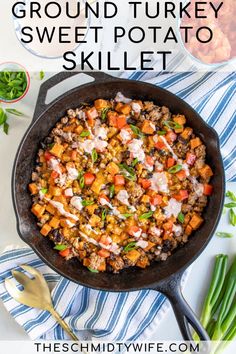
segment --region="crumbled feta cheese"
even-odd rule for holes
[[[120,190],[117,195],[116,198],[123,204],[128,206],[130,205],[129,202],[128,197],[129,199],[129,195],[126,190]]]
[[[168,185],[168,179],[165,172],[158,172],[154,173],[151,179],[150,178],[151,184],[150,190],[151,189],[158,192],[159,191],[164,193],[168,193],[169,192]]]
[[[143,141],[138,139],[133,139],[128,145],[128,149],[135,159],[137,157],[140,162],[144,162],[145,160],[145,154],[143,148],[142,150]]]
[[[92,154],[92,152],[94,148],[94,142],[91,140],[87,139],[80,143],[80,146],[84,151],[85,152],[89,154]]]
[[[75,226],[76,225],[69,220],[66,220],[66,223],[69,228],[71,228]]]
[[[62,203],[50,200],[49,202],[53,207],[57,209],[60,214],[64,216],[72,219],[76,221],[78,221],[78,217],[75,215],[65,211],[64,207]]]
[[[122,138],[122,143],[125,144],[129,141],[130,141],[132,137],[131,136],[131,135],[129,131],[125,129],[121,129],[120,134],[121,140]]]
[[[133,235],[135,238],[139,238],[140,237],[142,233],[142,229],[139,229],[139,230],[133,233]]]
[[[160,172],[163,171],[164,167],[163,164],[158,161],[155,162],[155,167],[156,171]]]
[[[156,131],[156,126],[151,122],[149,123],[151,128],[155,131]]]
[[[133,101],[132,100],[132,99],[126,97],[120,92],[118,92],[115,98],[116,103],[117,102],[121,102],[127,104]]]
[[[168,218],[172,216],[177,217],[178,215],[181,211],[182,203],[178,202],[176,199],[172,198],[169,201],[167,206],[165,207],[164,208],[166,217]]]
[[[141,111],[141,106],[136,102],[132,102],[131,106],[133,111],[134,111],[134,112],[139,114]]]
[[[139,240],[136,244],[137,247],[140,247],[144,249],[148,246],[148,242],[144,240]]]
[[[151,211],[154,211],[152,212],[156,211],[156,206],[152,205],[151,206]]]
[[[190,176],[189,167],[186,163],[181,163],[182,167],[182,168],[185,172],[186,173],[186,177]],[[180,164],[180,161],[179,162]]]
[[[154,226],[153,226],[149,229],[149,233],[151,234],[159,237],[161,235],[162,231],[162,230]]]
[[[68,173],[68,180],[69,180],[73,181],[77,179],[79,174],[77,169],[73,168],[69,168],[67,169]]]
[[[183,230],[182,229],[181,225],[175,225],[174,223],[173,228],[173,232],[174,232],[176,236],[180,236],[181,235]]]
[[[77,196],[74,196],[71,200],[70,202],[73,207],[80,211],[83,209],[82,200],[82,198]]]
[[[67,188],[64,193],[66,197],[72,197],[73,196],[73,192],[72,188]]]
[[[61,187],[62,187],[66,184],[67,176],[66,174],[60,174],[58,178],[56,179],[55,180],[56,184],[57,184]]]
[[[194,189],[195,192],[198,197],[201,197],[202,196],[204,192],[204,188],[203,184],[199,183],[197,179],[195,178],[197,177],[191,176],[189,178],[192,183],[193,183]]]
[[[56,158],[52,158],[48,161],[48,165],[49,169],[50,169],[57,172],[60,176],[61,172],[60,163]]]

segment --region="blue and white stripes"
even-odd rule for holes
[[[23,263],[36,267],[43,273],[53,290],[52,294],[55,307],[62,316],[81,339],[122,340],[147,340],[151,338],[169,305],[164,296],[154,291],[143,291],[128,293],[107,293],[81,287],[58,276],[37,258],[33,251],[26,248],[6,252],[0,256],[0,296],[6,308],[16,320],[28,333],[32,339],[66,339],[66,335],[48,313],[28,308],[15,302],[6,292],[4,285],[4,279],[11,276],[10,270]],[[187,72],[169,73],[143,72],[126,73],[121,76],[132,79],[145,81],[162,87],[174,93],[186,101],[199,112],[203,119],[216,129],[219,134],[227,181],[236,181],[236,148],[235,144],[236,112],[235,108],[236,90],[236,72],[228,73],[221,69],[216,72],[194,72],[190,70]],[[177,69],[183,58],[179,55],[172,59],[168,69],[172,71]]]

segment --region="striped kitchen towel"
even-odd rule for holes
[[[54,305],[58,311],[76,333],[80,339],[97,339],[114,341],[135,340],[146,340],[151,339],[156,330],[157,325],[163,317],[169,307],[169,303],[165,299],[163,295],[153,291],[141,291],[129,293],[110,293],[84,288],[58,276],[51,270],[30,250],[26,248],[7,251],[0,256],[0,296],[6,308],[16,320],[28,333],[32,339],[67,339],[66,335],[49,314],[20,305],[9,296],[4,287],[4,279],[11,276],[10,270],[17,268],[20,264],[25,263],[37,268],[44,274],[51,287]],[[199,72],[187,71],[182,73],[150,72],[143,72],[125,73],[121,76],[137,80],[142,80],[165,88],[173,92],[192,105],[209,124],[215,127],[220,137],[221,145],[227,180],[232,181],[236,178],[236,165],[235,129],[236,121],[235,104],[236,74],[219,69],[215,72]],[[181,62],[182,58],[177,54],[170,63],[168,69],[174,71]]]

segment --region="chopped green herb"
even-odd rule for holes
[[[43,80],[45,76],[45,75],[44,71],[40,71],[39,76],[40,76],[40,80]]]
[[[233,234],[231,233],[221,232],[217,232],[216,235],[221,238],[232,238],[233,236]]]
[[[133,216],[135,214],[129,213],[125,213],[127,214],[122,214],[123,217],[128,218]]]
[[[82,204],[84,207],[89,206],[94,204],[94,201],[85,200],[81,202],[83,203]]]
[[[127,244],[124,249],[124,252],[128,252],[136,248],[136,243],[138,242],[132,242],[128,244]]]
[[[1,107],[0,109],[0,125],[2,125],[6,122],[7,118],[7,116],[5,112]]]
[[[227,197],[231,199],[231,200],[236,202],[236,196],[233,192],[229,191],[227,191],[226,196]]]
[[[64,244],[59,245],[59,244],[55,246],[54,249],[59,251],[63,251],[67,249],[69,247],[66,245],[62,245]]]
[[[6,121],[3,126],[3,130],[6,135],[8,135],[9,127],[9,125]]]
[[[135,167],[139,161],[138,158],[136,158],[132,161],[131,166],[134,167]]]
[[[184,223],[184,219],[185,219],[184,215],[181,211],[178,215],[178,221],[182,223]]]
[[[104,208],[102,211],[102,221],[105,221],[106,219],[107,213],[107,209]]]
[[[130,124],[130,126],[135,135],[136,135],[141,138],[145,136],[144,135],[137,126]]]
[[[80,137],[86,137],[90,135],[90,132],[88,131],[83,131],[80,135]]]
[[[156,133],[160,136],[165,135],[166,135],[167,132],[165,130],[161,130]]]
[[[182,171],[182,165],[177,164],[177,165],[174,166],[168,169],[168,172],[172,174],[179,172],[181,169]]]
[[[49,191],[48,190],[47,188],[43,188],[42,190],[41,188],[41,192],[44,194],[45,194]]]
[[[85,183],[84,176],[82,176],[81,178],[80,176],[79,183],[81,188],[84,188]]]
[[[169,128],[172,129],[181,129],[183,126],[173,121],[164,121],[164,122],[163,124]]]
[[[115,186],[113,185],[111,185],[109,189],[110,193],[109,194],[110,199],[112,199],[115,193]]]
[[[92,154],[92,162],[95,163],[97,161],[98,157],[98,155],[96,149],[93,149]]]
[[[99,271],[95,269],[93,269],[89,267],[87,267],[88,270],[93,273],[99,273]]]
[[[104,120],[106,119],[107,114],[110,109],[111,108],[108,107],[104,108],[101,112],[101,119]]]
[[[150,212],[142,214],[143,215],[139,216],[139,220],[143,220],[148,219],[152,217],[154,212],[152,211],[150,211]]]
[[[18,116],[23,116],[25,115],[21,112],[15,109],[9,109],[11,108],[7,109],[9,108],[6,109],[4,110],[10,114]]]
[[[24,93],[27,87],[27,77],[25,72],[23,71],[16,72],[12,72],[5,70],[0,72],[0,95],[2,99],[7,100],[11,100],[16,99],[22,96]]]
[[[236,206],[236,202],[233,202],[223,205],[227,208],[235,208]]]
[[[233,209],[230,209],[229,216],[230,223],[232,226],[236,226],[236,215]]]
[[[126,178],[130,180],[135,181],[136,179],[136,173],[133,167],[128,166],[128,165],[124,163],[122,164],[117,165],[120,167],[121,171],[121,172],[124,176]]]

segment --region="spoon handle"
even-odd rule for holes
[[[51,314],[60,325],[71,338],[71,339],[75,341],[79,341],[79,340],[76,335],[75,335],[67,324],[61,317],[56,310],[52,307],[49,310],[49,311]]]

